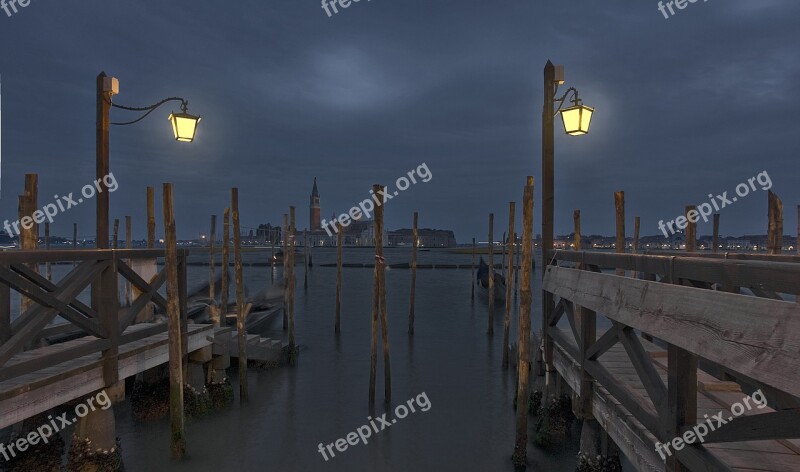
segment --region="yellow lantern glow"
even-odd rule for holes
[[[168,117],[172,124],[175,139],[180,142],[192,142],[195,136],[197,125],[200,121],[200,117],[189,114],[185,112],[181,113],[173,113]]]
[[[561,110],[561,114],[566,134],[575,136],[588,134],[594,108],[582,105],[578,101],[577,105]]]

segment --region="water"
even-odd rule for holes
[[[296,320],[297,341],[302,347],[298,366],[248,372],[250,403],[241,407],[237,401],[227,409],[204,418],[189,420],[186,425],[189,458],[181,463],[170,460],[168,420],[146,423],[133,420],[127,402],[116,407],[117,429],[127,470],[215,471],[220,470],[263,471],[512,471],[511,457],[514,441],[514,370],[501,370],[504,308],[495,309],[494,336],[487,336],[487,305],[476,296],[475,303],[470,302],[471,270],[419,270],[417,274],[416,332],[412,339],[407,334],[410,270],[397,268],[386,272],[393,395],[395,406],[424,393],[432,405],[427,412],[418,411],[368,439],[369,443],[351,446],[326,462],[318,451],[318,443],[330,444],[367,423],[370,344],[373,269],[343,268],[342,333],[334,336],[335,270],[318,264],[335,262],[335,248],[314,249],[314,268],[310,271],[307,291],[303,287],[303,266],[297,266]],[[530,471],[573,472],[577,450],[577,434],[559,451],[544,451],[529,445]],[[419,253],[419,263],[470,264],[471,256],[435,251]],[[244,267],[246,283],[252,292],[269,283],[269,267]],[[344,262],[373,262],[373,249],[345,249]],[[534,328],[539,326],[541,271],[534,275]],[[386,249],[388,263],[409,262],[411,249]],[[208,267],[189,267],[189,286],[207,279]],[[383,370],[379,368],[377,390],[377,417],[383,413]],[[278,325],[263,332],[265,336],[280,337],[283,333]],[[267,260],[266,255],[247,253],[244,261]],[[513,310],[511,340],[516,339],[517,311]],[[383,357],[379,347],[379,367]]]

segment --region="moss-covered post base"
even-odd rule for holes
[[[69,453],[69,461],[67,469],[70,472],[114,472],[122,470],[122,463],[118,440],[116,436],[113,406],[106,409],[95,409],[82,418],[78,419]]]
[[[550,397],[546,403],[544,401],[539,411],[534,441],[538,446],[547,447],[562,444],[566,438],[570,433],[570,429],[575,417],[572,411],[570,395],[562,395],[558,397]]]
[[[588,418],[583,421],[581,430],[580,451],[577,459],[576,472],[622,472],[619,453],[617,448],[596,420],[592,418]]]

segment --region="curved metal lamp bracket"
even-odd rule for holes
[[[112,122],[111,125],[119,125],[117,126],[130,125],[136,123],[142,120],[155,110],[165,103],[173,101],[181,101],[181,109],[183,113],[187,113],[188,105],[188,100],[180,97],[171,97],[162,100],[153,105],[146,107],[129,107],[113,103],[110,99],[107,99],[112,107],[130,111],[142,111],[147,112],[135,120],[127,122]]]

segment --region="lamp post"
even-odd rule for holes
[[[109,249],[109,196],[108,187],[103,178],[109,174],[109,133],[110,125],[130,125],[139,122],[163,104],[173,101],[181,101],[181,112],[169,115],[175,139],[180,142],[193,142],[196,130],[200,117],[188,114],[188,101],[179,97],[170,97],[148,107],[127,107],[113,103],[113,96],[119,93],[119,83],[116,78],[108,76],[102,71],[97,78],[96,153],[96,177],[98,187],[101,183],[106,187],[96,193],[96,248],[101,249]],[[110,111],[112,107],[132,111],[145,112],[142,116],[132,121],[126,122],[110,122]]]
[[[555,66],[549,59],[544,69],[544,99],[542,133],[542,263],[543,277],[549,264],[548,255],[553,249],[554,232],[553,228],[554,212],[554,152],[555,130],[555,115],[561,112],[565,133],[574,136],[587,134],[594,109],[583,105],[579,98],[577,89],[570,87],[562,96],[557,98],[558,87],[564,83],[564,66]],[[542,331],[546,367],[549,382],[549,374],[552,370],[552,341],[547,335],[548,320],[553,308],[553,295],[543,290],[542,297],[543,306]],[[563,109],[564,103],[571,94],[573,106]]]

